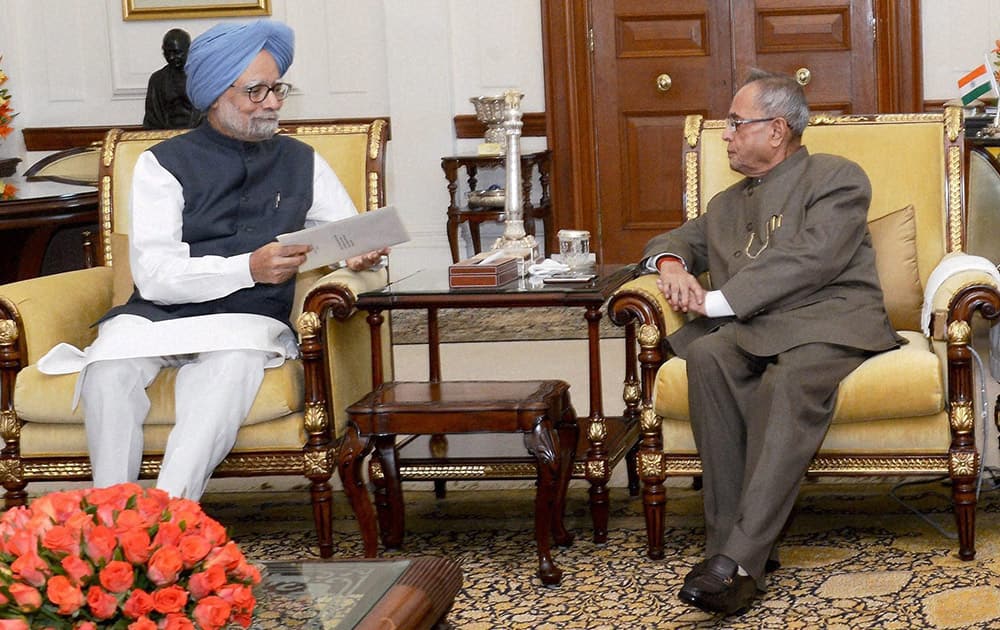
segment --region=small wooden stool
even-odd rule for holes
[[[404,525],[402,493],[395,439],[396,434],[412,435],[519,432],[525,434],[526,445],[535,458],[538,472],[535,508],[535,533],[539,563],[538,574],[544,584],[558,584],[563,573],[553,562],[550,549],[550,534],[557,545],[568,546],[573,541],[563,522],[567,489],[575,458],[579,428],[568,394],[569,384],[559,380],[523,381],[386,382],[348,409],[349,429],[339,453],[338,469],[365,541],[365,556],[373,557],[377,548],[374,513],[361,474],[361,464],[374,442],[377,452],[372,477],[379,509],[378,519],[385,548],[396,548],[402,544]]]

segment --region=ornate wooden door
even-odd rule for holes
[[[592,39],[594,135],[597,209],[593,223],[598,229],[599,256],[603,262],[628,262],[637,260],[648,238],[679,225],[682,220],[681,149],[684,115],[695,113],[714,118],[725,116],[733,93],[751,66],[799,75],[814,111],[871,113],[878,110],[876,83],[875,24],[871,0],[590,0]]]
[[[606,262],[635,261],[647,239],[681,222],[681,182],[678,176],[685,115],[695,113],[713,117],[725,113],[732,96],[731,34],[728,3],[711,0],[597,0],[590,3],[593,27],[594,101],[598,179],[600,258]]]
[[[793,75],[803,84],[813,112],[848,113],[872,113],[877,111],[874,36],[875,25],[872,0],[758,0],[754,2],[733,2],[734,56],[734,76],[740,81],[753,66]]]

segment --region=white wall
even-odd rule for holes
[[[923,42],[924,100],[946,100],[958,97],[957,79],[984,62],[986,53],[996,47],[996,41],[1000,36],[1000,0],[922,0],[921,5],[921,17]]]
[[[391,116],[392,136],[388,154],[388,198],[405,212],[412,242],[395,247],[392,264],[400,269],[430,262],[450,263],[445,232],[446,184],[439,162],[442,156],[476,151],[476,141],[455,139],[453,116],[474,113],[469,96],[500,93],[511,86],[525,92],[524,111],[543,111],[544,103],[539,0],[508,0],[502,12],[488,0],[272,0],[272,18],[287,22],[296,32],[296,59],[285,78],[296,87],[282,110],[285,119],[370,116]],[[143,116],[145,87],[150,73],[165,64],[159,49],[163,33],[177,26],[196,36],[220,20],[190,20],[122,21],[121,0],[3,0],[3,18],[0,22],[0,49],[17,118],[15,127],[140,124]],[[24,156],[29,165],[36,156],[26,156],[19,132],[0,144],[0,156]],[[524,139],[525,150],[544,148],[544,139]]]
[[[447,195],[439,157],[475,151],[477,140],[456,140],[452,120],[456,114],[474,114],[469,96],[500,93],[511,86],[524,91],[523,111],[543,111],[544,97],[539,0],[509,0],[501,5],[489,0],[272,0],[273,17],[291,24],[297,35],[297,58],[286,78],[297,87],[282,112],[287,119],[387,115],[393,122],[388,169],[389,199],[405,211],[413,242],[396,248],[393,263],[398,268],[449,260],[444,226]],[[145,85],[150,73],[164,64],[159,48],[164,31],[179,26],[196,36],[218,20],[122,21],[120,0],[3,0],[3,18],[0,22],[0,48],[19,127],[137,124],[142,120]],[[925,0],[922,4],[925,99],[949,99],[957,96],[957,78],[980,63],[1000,35],[1000,0]],[[26,156],[17,132],[0,145],[0,156]],[[523,138],[524,151],[544,148],[544,138]],[[484,173],[481,184],[503,182],[500,173]]]

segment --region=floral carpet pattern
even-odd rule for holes
[[[406,535],[403,551],[382,554],[387,558],[438,554],[459,561],[465,581],[448,619],[455,628],[475,630],[584,628],[593,629],[752,628],[829,629],[1000,628],[1000,492],[983,492],[977,514],[977,559],[966,563],[957,559],[957,541],[946,537],[890,497],[886,483],[821,483],[804,484],[796,515],[781,547],[782,568],[771,574],[768,591],[741,617],[720,618],[687,606],[675,597],[687,570],[702,557],[703,539],[700,493],[685,487],[668,487],[665,560],[646,559],[641,501],[620,488],[612,488],[609,542],[598,546],[591,541],[586,489],[574,486],[570,491],[566,525],[577,535],[572,547],[554,549],[554,559],[564,571],[561,587],[544,587],[536,577],[531,489],[450,490],[446,499],[436,499],[426,483],[406,487]],[[317,554],[307,491],[205,496],[205,511],[229,527],[250,560],[314,558]],[[904,488],[898,494],[947,532],[954,532],[949,489],[939,482]],[[360,537],[345,500],[336,497],[335,557],[347,558],[361,555]]]

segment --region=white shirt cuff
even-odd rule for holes
[[[719,289],[706,292],[705,297],[704,304],[706,316],[714,318],[721,317],[734,316],[735,313],[728,301]]]

